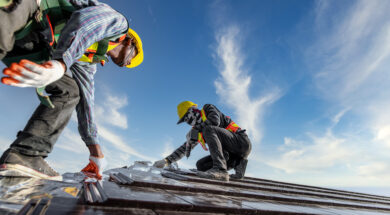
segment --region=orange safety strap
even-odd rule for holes
[[[53,46],[53,45],[55,41],[54,33],[53,28],[49,17],[46,13],[46,17],[48,21],[51,32],[52,40],[49,44],[51,45],[49,46]]]
[[[230,130],[229,131],[234,133],[237,132],[238,128],[239,130],[240,128],[234,121],[230,121],[232,122],[224,129]],[[204,150],[208,151],[207,146],[206,148],[206,143],[201,132],[199,132],[198,135],[198,141],[201,145]],[[202,109],[201,112],[201,117],[203,122],[207,120],[207,118],[204,109]]]
[[[88,49],[88,48],[86,49],[87,57],[92,61],[93,58],[97,51],[98,50]],[[126,34],[125,34],[119,38],[115,41],[109,41],[109,45],[115,45],[122,42],[126,37]],[[105,62],[103,63],[102,61],[101,63],[104,67]]]
[[[240,128],[236,123],[232,121],[226,128],[228,130],[234,133],[237,132],[238,128],[239,130]]]
[[[127,34],[125,34],[123,35],[115,41],[109,41],[109,45],[115,45],[122,42],[126,37]]]
[[[94,55],[95,54],[92,53],[88,54],[88,58],[92,61]]]
[[[96,53],[96,50],[90,49],[86,49],[86,52],[91,53]]]

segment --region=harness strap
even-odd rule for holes
[[[206,143],[203,137],[203,136],[202,132],[199,132],[198,135],[198,141],[202,147],[205,151],[208,151],[208,148],[206,147]]]
[[[14,36],[15,34],[15,40],[17,40],[21,39],[26,36],[30,33],[33,27],[34,23],[34,21],[32,19],[27,22],[27,23],[24,27],[24,28],[16,32],[15,32]]]
[[[228,130],[234,133],[236,133],[239,128],[240,130],[240,128],[236,123],[232,121],[226,128]]]
[[[109,41],[108,39],[104,39],[98,42],[98,46],[96,52],[93,56],[92,62],[98,62],[107,61],[107,57],[105,55],[108,49],[109,45]]]
[[[203,122],[207,120],[207,119],[204,109],[202,109],[201,112],[201,117]]]

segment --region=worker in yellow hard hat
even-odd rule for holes
[[[248,160],[247,159],[251,149],[251,143],[244,129],[240,128],[230,117],[226,116],[213,105],[209,104],[204,105],[202,109],[198,109],[198,105],[190,101],[183,101],[177,107],[177,112],[179,119],[178,124],[184,122],[191,126],[191,130],[187,134],[187,141],[170,155],[163,159],[155,162],[153,166],[161,168],[179,160],[184,156],[189,157],[192,150],[199,142],[203,149],[210,152],[210,155],[199,160],[196,165],[199,177],[228,181],[229,177],[227,170],[234,168],[236,172],[229,178],[240,179],[244,177]],[[206,142],[208,146],[207,149]]]
[[[73,111],[76,109],[79,126],[79,132],[90,153],[88,165],[81,170],[89,177],[101,178],[102,172],[106,165],[106,161],[100,146],[94,111],[94,76],[97,71],[96,63],[104,65],[109,58],[120,67],[132,68],[140,65],[144,57],[142,42],[138,34],[130,27],[126,18],[108,5],[94,0],[79,1],[57,0],[25,0],[21,1],[9,0],[9,4],[1,3],[0,18],[0,58],[8,67],[3,70],[4,77],[0,80],[3,84],[15,87],[27,87],[36,88],[41,102],[23,130],[19,132],[16,139],[0,158],[0,175],[14,174],[15,172],[20,176],[54,179],[62,178],[44,160],[52,150],[56,141],[69,121]],[[43,91],[47,92],[51,97],[44,97]],[[34,16],[38,13],[42,16]]]

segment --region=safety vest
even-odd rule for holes
[[[93,63],[101,63],[102,67],[103,66],[107,60],[106,53],[111,50],[115,48],[117,46],[126,38],[126,34],[123,34],[118,37],[104,39],[100,41],[93,44],[88,48],[86,50],[82,57],[78,61]]]
[[[225,129],[229,130],[231,132],[235,133],[241,128],[233,121],[231,121],[227,127]],[[198,135],[198,141],[201,145],[203,149],[207,151],[209,149],[207,149],[205,140],[204,140],[202,132],[199,132]],[[202,109],[201,112],[201,117],[203,122],[207,120],[207,118],[204,109]]]
[[[47,61],[51,58],[50,54],[54,51],[62,29],[65,27],[67,21],[76,9],[68,0],[41,0],[40,8],[35,17],[28,21],[24,28],[15,33],[15,38],[16,42],[21,41],[35,31],[39,31],[41,36],[40,41],[45,45],[37,50],[31,51],[24,51],[21,53],[13,50],[5,56],[2,60],[9,67],[11,63],[18,62],[24,58],[39,64]],[[89,47],[87,49],[83,55],[79,60],[80,61],[92,63],[100,63],[103,65],[107,60],[106,53],[121,43],[126,38],[126,31],[124,33],[113,37],[105,38],[98,42],[96,42]],[[45,86],[36,90],[41,103],[49,107],[54,108],[54,106],[51,102],[48,96],[43,95]]]

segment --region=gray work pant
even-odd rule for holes
[[[79,102],[79,88],[75,80],[66,74],[62,78],[46,87],[46,93],[51,94],[50,98],[55,107],[53,109],[41,104],[37,108],[29,120],[23,131],[19,132],[15,141],[11,144],[10,148],[12,148],[23,154],[33,156],[41,156],[46,157],[51,152],[54,145],[64,128],[65,128],[71,117],[72,113]]]
[[[240,131],[236,133],[233,133],[223,128],[215,126],[206,126],[202,131],[205,140],[209,147],[210,155],[212,162],[212,167],[221,170],[227,170],[229,166],[229,168],[234,168],[227,164],[227,160],[224,156],[224,151],[230,154],[243,158],[247,158],[251,150],[251,143],[248,137],[244,131]],[[208,158],[206,157],[198,161],[199,165],[200,166],[204,166],[206,169]],[[199,162],[204,164],[202,165]]]
[[[209,155],[202,158],[197,161],[196,166],[198,171],[206,171],[212,168],[213,168],[213,160],[211,156],[212,155]],[[235,168],[236,165],[239,160],[240,159],[236,157],[228,154],[226,153],[224,153],[224,157],[226,161],[227,166],[227,170],[229,170]],[[229,159],[226,158],[227,154],[229,157]]]

